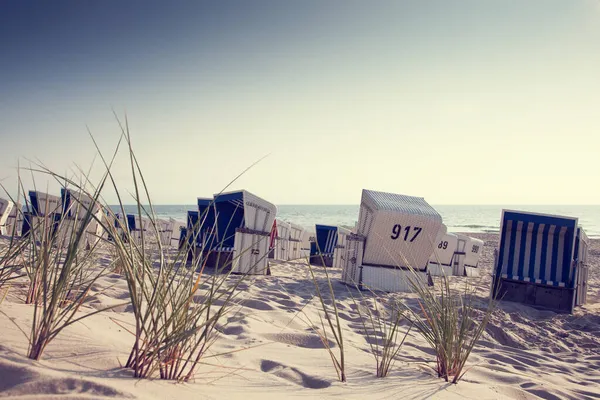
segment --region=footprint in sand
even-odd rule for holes
[[[260,335],[268,340],[281,343],[290,345],[302,348],[315,349],[322,348],[324,347],[320,337],[313,333],[280,333],[276,334],[266,334]],[[334,348],[337,346],[333,341],[329,340],[329,344],[330,348]]]
[[[261,360],[261,370],[266,373],[270,373],[281,378],[303,387],[313,389],[322,389],[331,386],[331,383],[313,376],[306,374],[295,368],[287,366],[277,362],[269,360]]]
[[[282,306],[286,309],[300,309],[299,304],[291,300],[277,299],[275,299],[271,300]]]
[[[224,334],[227,335],[234,335],[236,336],[241,334],[245,332],[246,331],[244,327],[240,325],[228,325],[230,326],[226,326],[219,330]]]
[[[275,291],[265,291],[264,294],[265,297],[269,296],[284,300],[289,300],[291,299],[290,296],[284,293]]]
[[[275,308],[266,302],[259,300],[245,300],[240,304],[245,307],[258,310],[264,311],[271,310],[275,310],[273,309]]]

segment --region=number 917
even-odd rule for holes
[[[391,239],[396,240],[403,236],[403,240],[406,241],[412,242],[418,237],[422,230],[423,229],[419,227],[415,227],[407,226],[402,229],[402,225],[397,224],[393,226],[392,232]],[[412,237],[411,234],[411,228],[412,230]],[[405,233],[402,235],[403,231]],[[410,235],[410,240],[408,239]]]

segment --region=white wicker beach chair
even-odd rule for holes
[[[367,190],[363,190],[359,215],[359,221],[356,235],[348,235],[347,240],[348,251],[341,278],[345,283],[368,289],[392,292],[413,291],[409,279],[427,280],[426,269],[433,250],[435,241],[442,224],[442,217],[422,198]]]

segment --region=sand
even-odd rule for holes
[[[252,399],[290,398],[449,399],[599,399],[600,392],[600,240],[592,240],[590,258],[589,303],[570,315],[535,309],[519,304],[502,302],[468,362],[468,372],[458,385],[447,384],[433,373],[434,358],[426,342],[415,332],[410,333],[394,369],[387,378],[375,378],[375,363],[347,287],[339,282],[340,271],[331,270],[343,325],[347,364],[347,383],[338,382],[330,358],[316,335],[298,312],[312,297],[315,288],[303,262],[272,263],[272,276],[257,277],[244,286],[242,306],[224,322],[218,339],[211,351],[222,355],[205,359],[191,383],[133,379],[131,370],[120,367],[125,363],[134,337],[114,321],[132,323],[131,306],[124,306],[89,318],[66,329],[49,346],[39,362],[26,359],[27,340],[18,327],[27,332],[31,324],[32,307],[23,303],[18,288],[11,291],[0,307],[0,396],[22,399],[63,399],[128,398],[151,399]],[[87,303],[88,310],[122,302],[127,299],[127,286],[119,274],[109,274],[96,283]],[[483,277],[468,279],[482,299],[488,296],[494,247],[498,245],[498,236],[493,234],[471,234],[484,240],[485,244],[481,265]],[[306,315],[317,319],[317,303],[311,302],[305,308]],[[467,278],[452,277],[452,285],[462,285]],[[411,302],[414,295],[401,295]]]

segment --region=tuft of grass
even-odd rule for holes
[[[40,359],[49,343],[67,327],[90,316],[121,305],[116,305],[84,314],[78,315],[95,282],[104,274],[105,270],[96,265],[96,252],[100,242],[95,242],[89,249],[86,239],[88,235],[87,228],[93,220],[98,219],[96,203],[105,179],[106,174],[102,179],[97,190],[90,194],[92,206],[87,206],[73,195],[70,210],[60,210],[63,214],[52,213],[32,218],[29,234],[20,239],[26,246],[24,269],[29,280],[29,287],[26,302],[33,305],[33,316],[29,339],[28,357],[36,360]],[[38,172],[49,173],[52,177],[57,178],[43,167]],[[62,188],[70,189],[66,182]],[[72,217],[67,217],[67,211],[72,213]],[[83,182],[89,178],[84,175]]]
[[[18,191],[16,199],[12,197],[0,181],[0,187],[3,189],[10,201],[14,203],[17,208],[15,222],[12,226],[11,230],[7,232],[9,235],[9,240],[8,247],[0,250],[0,291],[4,290],[4,294],[2,300],[9,290],[8,284],[14,280],[26,276],[23,272],[24,264],[24,257],[27,247],[27,242],[20,239],[17,233],[17,227],[19,218],[23,219],[23,213],[19,206],[18,200],[21,196],[22,185],[17,185]],[[20,184],[20,176],[18,181]]]
[[[404,307],[397,299],[390,296],[386,297],[377,296],[376,294],[369,298],[363,295],[362,291],[359,290],[361,298],[359,302],[351,295],[361,322],[366,338],[376,362],[376,376],[382,378],[387,376],[392,368],[405,341],[413,326],[413,322],[409,323],[408,329],[402,335],[402,327],[403,323],[408,321],[404,314]]]
[[[310,262],[310,256],[306,258],[312,281],[314,285],[321,312],[319,315],[320,323],[320,328],[317,328],[311,321],[311,326],[315,332],[320,338],[323,345],[330,357],[338,378],[342,382],[346,382],[346,375],[345,356],[342,324],[339,316],[337,303],[334,290],[324,259],[321,260],[326,280],[326,292],[324,293],[321,289],[313,267]],[[339,350],[336,354],[331,347],[329,337],[332,337]],[[317,243],[318,254],[322,254],[320,250]]]
[[[218,338],[219,333],[217,329],[220,322],[237,304],[236,299],[240,292],[239,285],[248,278],[248,274],[233,275],[223,268],[211,273],[206,272],[206,264],[211,250],[202,248],[188,263],[188,245],[178,249],[173,249],[161,242],[162,224],[156,217],[143,173],[134,152],[127,122],[123,125],[117,117],[127,149],[133,184],[132,196],[135,203],[139,219],[147,218],[147,229],[131,233],[124,218],[118,220],[112,210],[108,210],[110,223],[104,223],[102,227],[112,239],[113,253],[127,283],[135,322],[133,329],[134,341],[125,367],[132,369],[136,378],[151,378],[158,375],[162,379],[185,381],[192,379],[196,370]],[[123,197],[110,172],[109,164],[98,149],[101,159],[108,171],[108,177],[117,196],[121,216],[126,216]],[[201,234],[206,215],[201,215],[196,226],[188,231],[183,243],[196,243],[197,235]],[[225,266],[231,265],[232,259]]]
[[[430,287],[418,279],[408,279],[414,291],[418,296],[418,305],[417,309],[405,306],[405,312],[408,318],[412,320],[416,329],[428,343],[436,354],[436,373],[447,382],[457,384],[466,372],[465,366],[474,347],[484,331],[496,307],[496,301],[491,295],[486,306],[481,308],[473,289],[466,282],[464,291],[452,291],[448,277],[444,276],[440,277],[439,283]]]

